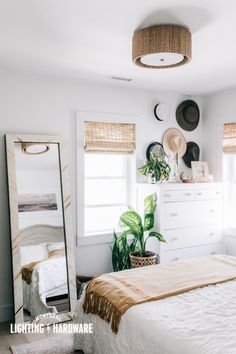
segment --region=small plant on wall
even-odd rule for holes
[[[159,157],[155,155],[152,153],[150,153],[150,157],[147,161],[145,165],[137,169],[142,174],[146,176],[151,176],[156,182],[159,181],[164,181],[169,179],[169,177],[171,169],[169,165],[165,160],[163,157]]]
[[[156,194],[154,193],[146,197],[144,201],[144,216],[143,221],[139,214],[131,207],[120,216],[120,224],[123,230],[120,235],[114,234],[115,240],[112,251],[112,256],[113,270],[116,271],[126,269],[133,267],[155,264],[158,256],[154,253],[146,250],[147,240],[150,238],[157,238],[161,242],[166,242],[163,236],[159,232],[150,230],[154,227],[154,214],[156,206]],[[145,234],[149,231],[145,239]]]

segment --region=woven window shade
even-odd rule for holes
[[[114,123],[94,122],[89,121],[85,121],[85,151],[101,152],[128,153],[132,153],[135,149],[135,124]]]
[[[236,152],[236,123],[231,123],[229,124],[224,124],[224,128],[223,145],[223,151],[227,153],[228,152]]]

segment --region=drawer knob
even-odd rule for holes
[[[193,194],[189,193],[185,193],[185,196],[191,196]]]
[[[211,255],[215,255],[216,253],[216,251],[212,251],[211,254]]]
[[[200,192],[198,192],[197,195],[201,196],[203,194]]]
[[[175,258],[173,258],[172,261],[174,262],[175,261],[179,261],[179,258],[177,257]]]
[[[210,235],[208,236],[212,237],[216,234],[213,232],[212,232],[208,234]]]
[[[176,213],[173,213],[169,214],[173,217],[175,217],[179,215]]]
[[[216,211],[212,209],[208,212],[213,213]]]
[[[171,194],[164,194],[164,197],[171,197]]]

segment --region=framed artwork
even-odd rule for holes
[[[58,210],[56,195],[55,193],[37,193],[39,194],[33,193],[29,194],[19,194],[18,197],[18,212],[22,212],[47,211]]]
[[[209,180],[209,174],[208,163],[204,161],[191,161],[192,172],[193,180],[199,181],[202,182],[208,182]]]

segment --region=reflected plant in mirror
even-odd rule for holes
[[[60,142],[41,141],[32,140],[32,136],[31,141],[19,139],[10,146],[14,151],[14,174],[10,169],[11,162],[8,157],[8,174],[12,175],[16,185],[14,199],[12,195],[12,190],[9,177],[9,187],[11,215],[11,228],[17,227],[19,238],[17,250],[17,255],[13,253],[13,272],[17,261],[21,276],[21,287],[14,285],[15,307],[19,299],[23,299],[20,309],[23,314],[23,321],[32,321],[40,315],[51,313],[60,314],[72,312],[71,298],[75,299],[75,294],[71,295],[70,288],[69,273],[67,245],[68,239],[67,235],[68,223],[66,228],[63,188],[60,148]],[[22,289],[22,297],[15,292]],[[12,240],[14,246],[14,234]]]

